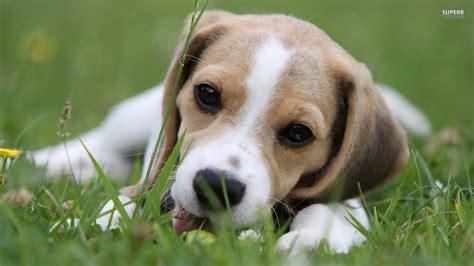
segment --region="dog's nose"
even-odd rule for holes
[[[200,203],[208,207],[214,207],[226,206],[226,196],[231,207],[239,203],[243,198],[245,191],[245,185],[241,182],[237,180],[227,172],[207,168],[197,172],[193,182],[193,187]],[[219,206],[215,203],[220,203],[220,206]]]

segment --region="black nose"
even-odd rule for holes
[[[203,170],[198,171],[193,182],[193,187],[200,203],[207,207],[211,207],[214,208],[222,206],[227,206],[226,197],[227,197],[229,206],[233,206],[239,203],[243,198],[245,190],[245,185],[234,178],[227,172],[207,168]]]

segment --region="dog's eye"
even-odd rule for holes
[[[220,96],[218,91],[211,86],[207,84],[200,84],[195,87],[194,93],[196,100],[197,104],[202,111],[209,113],[216,113],[220,108]]]
[[[299,147],[307,144],[311,142],[315,138],[312,132],[307,126],[300,124],[290,124],[290,125],[283,129],[279,134],[279,138],[281,142],[290,147]]]

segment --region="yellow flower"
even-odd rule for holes
[[[21,58],[26,60],[38,64],[44,63],[48,61],[54,56],[55,52],[55,44],[46,32],[42,31],[35,31],[27,34],[23,39],[20,44],[19,51]]]
[[[0,156],[2,157],[11,158],[15,158],[19,157],[22,153],[22,151],[18,150],[4,149],[6,148],[0,148]]]

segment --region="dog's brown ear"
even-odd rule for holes
[[[405,132],[393,117],[381,96],[375,88],[370,73],[365,66],[351,59],[343,63],[334,60],[330,66],[335,76],[335,87],[340,98],[339,109],[333,124],[333,142],[334,153],[325,166],[317,172],[303,175],[296,187],[290,192],[289,199],[310,198],[329,199],[335,197],[343,199],[359,196],[359,184],[363,193],[368,193],[379,187],[398,172],[407,162],[409,155]]]
[[[163,167],[177,141],[180,122],[180,115],[175,101],[179,91],[191,74],[195,65],[199,60],[200,56],[207,47],[220,36],[225,33],[226,27],[221,22],[236,15],[228,12],[220,11],[206,11],[202,16],[197,25],[191,39],[184,62],[179,60],[183,52],[185,41],[189,33],[191,21],[191,16],[188,16],[182,33],[179,39],[178,45],[165,79],[164,84],[163,107],[162,111],[163,117],[169,105],[170,110],[167,122],[164,129],[164,134],[158,157],[156,161],[151,175],[149,184],[152,185],[157,177],[161,168]],[[180,68],[180,64],[183,64],[182,72],[178,73]],[[180,73],[180,79],[176,78]]]

